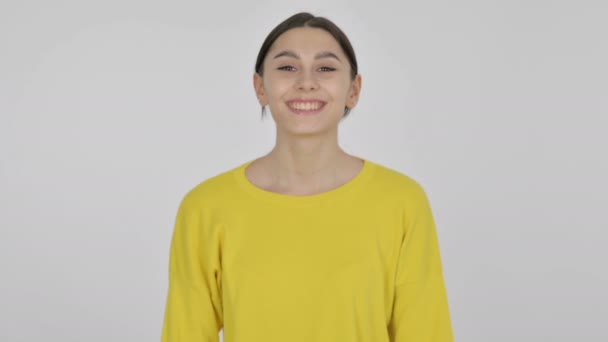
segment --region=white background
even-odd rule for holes
[[[608,239],[608,3],[604,1],[412,1],[398,2],[328,1],[254,1],[241,3],[193,1],[1,1],[0,12],[0,341],[159,341],[168,282],[168,252],[177,206],[185,192],[201,181],[268,152],[274,144],[274,124],[270,115],[262,122],[251,82],[258,48],[273,26],[302,9],[331,19],[344,30],[355,47],[363,82],[360,103],[340,125],[340,143],[345,150],[410,175],[428,191],[436,219],[456,341],[607,341]]]

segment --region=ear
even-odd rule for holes
[[[254,72],[253,79],[253,84],[256,95],[261,106],[263,107],[267,105],[267,100],[264,89],[262,76],[260,75],[256,72]]]
[[[352,109],[357,104],[360,94],[361,88],[362,78],[360,74],[357,74],[355,78],[351,83],[351,87],[347,98],[347,104],[346,102],[347,107]]]

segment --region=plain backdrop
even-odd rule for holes
[[[355,48],[362,77],[361,101],[340,127],[340,145],[347,151],[400,171],[419,181],[428,193],[436,219],[455,338],[461,342],[544,341],[607,341],[608,238],[608,3],[604,1],[328,1],[247,1],[237,2],[179,1],[1,1],[0,15],[0,340],[9,342],[36,341],[159,341],[167,291],[169,246],[177,207],[184,193],[203,180],[268,152],[274,144],[274,123],[270,115],[262,122],[252,83],[254,64],[261,42],[275,25],[300,10],[330,18],[346,32]]]

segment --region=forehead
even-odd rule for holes
[[[339,44],[333,36],[328,32],[320,28],[302,27],[290,29],[279,36],[275,41],[269,51],[270,53],[288,49],[296,52],[304,56],[308,55],[311,56],[317,52],[323,50],[327,50],[333,52],[339,56],[344,56],[343,52]]]

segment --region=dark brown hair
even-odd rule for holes
[[[301,12],[291,16],[282,22],[271,31],[266,38],[263,43],[258,54],[255,66],[255,72],[262,76],[264,71],[263,68],[263,62],[269,50],[272,45],[280,35],[293,28],[304,27],[319,28],[325,30],[333,36],[342,48],[351,66],[351,80],[354,80],[358,72],[358,66],[354,50],[349,40],[343,31],[331,21],[323,17],[313,15],[307,12]],[[343,119],[349,114],[350,108],[345,107]],[[264,116],[264,107],[262,107],[262,119]]]

